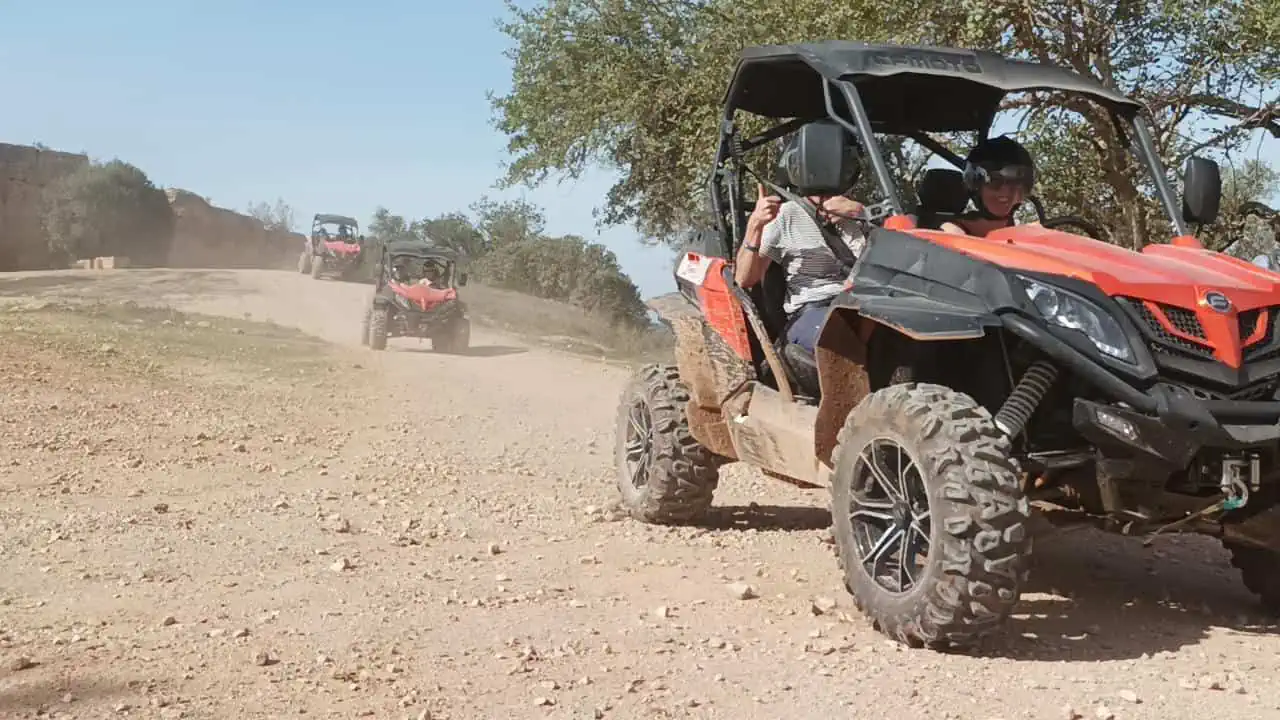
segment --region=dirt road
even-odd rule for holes
[[[907,650],[887,642],[850,609],[826,535],[826,501],[731,466],[724,474],[712,524],[701,528],[649,528],[611,514],[613,411],[627,372],[475,330],[470,357],[437,355],[406,340],[379,354],[357,346],[358,318],[370,288],[275,272],[124,271],[11,275],[0,278],[0,296],[95,298],[167,304],[184,311],[280,323],[341,345],[323,365],[307,362],[297,340],[279,340],[276,360],[240,342],[255,341],[253,329],[177,325],[160,329],[191,338],[185,361],[169,358],[181,340],[157,334],[154,356],[127,343],[76,345],[77,331],[42,340],[37,316],[4,313],[0,501],[0,717],[276,718],[281,717],[472,718],[1257,718],[1280,717],[1280,643],[1216,545],[1196,538],[1165,539],[1152,549],[1085,531],[1039,537],[1032,584],[1005,636],[966,656]],[[730,584],[748,583],[759,597],[738,599]]]

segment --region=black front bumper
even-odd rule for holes
[[[410,303],[398,302],[393,305],[400,321],[404,324],[406,332],[412,334],[431,333],[448,324],[466,319],[465,307],[459,302],[455,300],[446,302],[426,310]]]
[[[1273,421],[1267,424],[1238,424],[1224,421],[1207,410],[1207,402],[1192,398],[1193,402],[1176,401],[1153,415],[1114,405],[1076,398],[1073,410],[1073,426],[1085,439],[1108,455],[1137,455],[1173,470],[1185,468],[1198,453],[1205,449],[1236,451],[1253,448],[1274,447],[1280,444],[1280,425]],[[1273,403],[1248,403],[1269,405]]]
[[[1158,382],[1146,391],[1135,387],[1057,337],[1023,318],[1005,315],[1002,319],[1009,330],[1029,341],[1062,366],[1092,385],[1114,402],[1106,403],[1076,398],[1073,410],[1073,425],[1082,436],[1105,452],[1110,449],[1129,455],[1135,453],[1176,469],[1185,468],[1192,458],[1205,448],[1229,451],[1275,446],[1280,442],[1280,401],[1205,400],[1177,386]]]

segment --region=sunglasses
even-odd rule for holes
[[[1026,191],[1030,190],[1034,182],[1034,171],[1029,167],[1017,165],[979,165],[983,178],[984,184],[995,190],[1000,190],[1009,187],[1018,187]]]

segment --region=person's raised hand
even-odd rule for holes
[[[757,183],[758,193],[755,207],[748,219],[749,223],[762,227],[776,218],[779,212],[782,200],[779,196],[766,195],[764,185]]]

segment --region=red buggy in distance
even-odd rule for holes
[[[392,242],[382,248],[376,272],[374,293],[362,323],[362,343],[376,350],[384,350],[390,337],[412,337],[431,340],[433,349],[450,353],[464,353],[469,347],[470,324],[465,305],[458,297],[458,288],[467,284],[467,275],[459,269],[460,255],[452,249],[417,240]]]
[[[299,273],[310,273],[316,280],[327,275],[345,279],[349,278],[360,265],[363,258],[365,236],[359,234],[359,225],[355,219],[345,216],[329,214],[315,214],[312,229],[299,259],[298,268]]]

